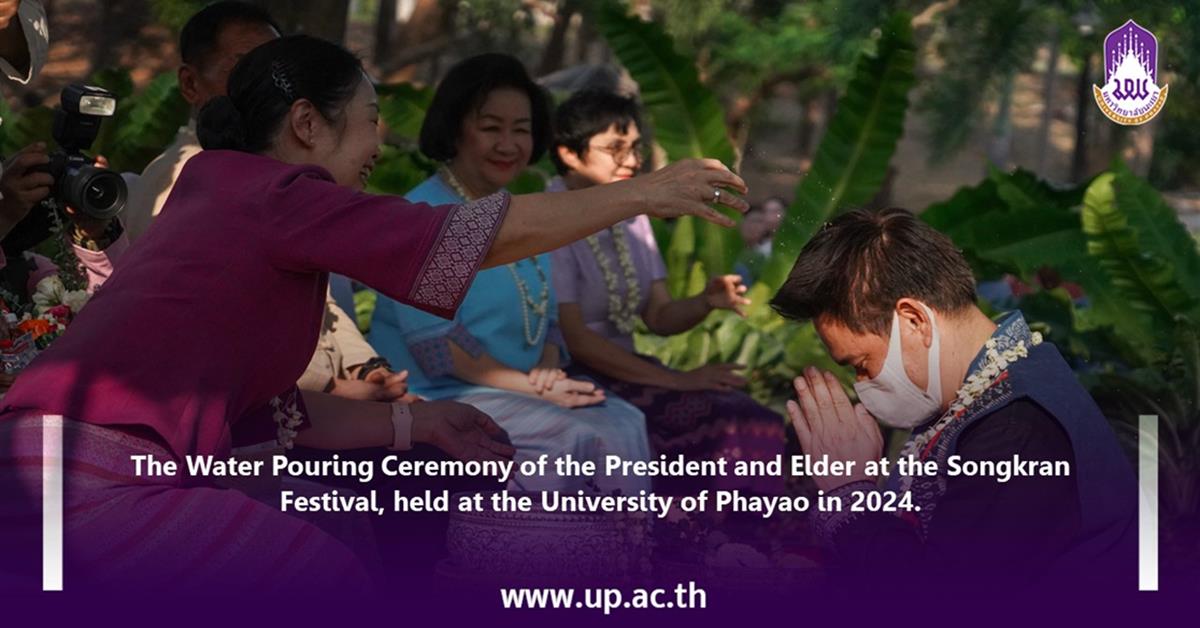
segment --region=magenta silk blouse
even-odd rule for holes
[[[272,416],[267,406],[273,397],[290,393],[312,356],[320,330],[329,271],[349,276],[399,301],[445,317],[453,316],[507,212],[509,197],[503,192],[463,206],[412,204],[399,197],[370,195],[337,185],[323,168],[285,164],[267,157],[229,151],[204,151],[186,164],[160,216],[65,333],[21,375],[5,398],[0,421],[15,411],[32,409],[98,425],[143,426],[154,431],[177,457],[187,454],[227,454],[231,444],[231,426],[244,417]]]

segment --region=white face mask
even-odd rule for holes
[[[929,383],[925,391],[920,390],[911,380],[905,372],[900,337],[900,323],[898,315],[894,313],[888,351],[882,370],[875,378],[861,382],[856,382],[854,386],[859,398],[869,412],[884,424],[897,428],[908,429],[919,425],[940,410],[942,399],[940,376],[940,339],[933,312],[927,307],[922,305],[929,316],[932,328],[932,340],[928,357],[928,373]]]

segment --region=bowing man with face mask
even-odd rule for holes
[[[798,398],[787,405],[804,454],[855,464],[850,475],[814,478],[819,489],[845,499],[842,511],[814,513],[814,530],[846,573],[903,573],[906,577],[888,581],[887,587],[928,586],[931,578],[953,587],[974,587],[985,581],[1021,586],[1084,569],[1109,583],[1134,576],[1130,541],[1137,498],[1133,474],[1107,421],[1056,350],[1029,327],[1020,312],[1009,312],[993,322],[978,308],[972,271],[950,240],[905,210],[852,211],[828,223],[805,247],[772,304],[785,317],[812,321],[834,360],[855,370],[858,404],[852,404],[835,375],[810,368],[794,382]],[[936,464],[937,474],[900,473],[894,459],[881,487],[866,465],[884,455],[880,424],[911,432],[899,456]],[[888,504],[890,494],[911,495],[912,509],[901,504],[896,512],[857,512],[851,504]],[[992,465],[1012,472],[1007,481],[971,472]],[[1013,464],[1014,456],[1025,462],[1049,462],[1050,466]]]

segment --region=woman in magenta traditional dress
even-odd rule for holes
[[[214,588],[243,591],[296,586],[315,588],[365,586],[365,571],[348,549],[315,527],[231,490],[217,489],[205,478],[135,476],[131,455],[147,454],[182,464],[186,455],[229,455],[232,425],[250,423],[276,433],[279,441],[329,449],[433,444],[460,458],[499,458],[513,455],[492,419],[467,406],[443,400],[409,405],[354,401],[295,390],[294,383],[312,356],[323,312],[329,271],[345,274],[411,306],[452,317],[477,270],[545,252],[640,212],[699,215],[728,225],[708,204],[718,187],[745,190],[742,181],[714,161],[693,161],[633,183],[577,193],[564,213],[560,196],[535,195],[513,198],[502,192],[470,203],[434,207],[360,192],[377,158],[378,102],[358,60],[339,46],[302,35],[269,42],[244,57],[229,79],[229,95],[207,105],[200,118],[200,141],[208,150],[189,161],[160,217],[66,334],[25,371],[5,399],[0,423],[0,570],[37,583],[43,435],[61,432],[64,442],[65,578],[74,587]],[[725,195],[729,205],[744,211],[744,202]]]

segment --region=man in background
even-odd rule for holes
[[[280,29],[268,13],[255,5],[239,1],[222,1],[209,4],[187,21],[180,34],[181,65],[178,71],[180,92],[192,109],[191,122],[180,129],[173,144],[147,166],[140,178],[130,182],[129,201],[123,214],[127,237],[134,243],[143,236],[161,210],[186,162],[202,150],[195,131],[195,119],[203,105],[213,98],[225,94],[229,76],[241,57],[260,45],[280,37]],[[358,330],[354,319],[330,300],[315,353],[308,369],[298,382],[301,389],[320,391],[351,398],[381,401],[396,401],[407,393],[406,372],[392,373],[389,367],[367,343]]]
[[[206,7],[191,18],[182,29],[180,37],[181,65],[178,70],[178,80],[181,94],[191,107],[191,115],[188,125],[179,129],[175,141],[146,167],[140,178],[130,184],[128,203],[123,218],[128,238],[133,242],[140,238],[160,211],[185,163],[201,149],[195,130],[195,121],[201,107],[213,97],[225,94],[229,75],[239,59],[258,46],[280,36],[280,29],[265,10],[245,2],[217,2]]]

